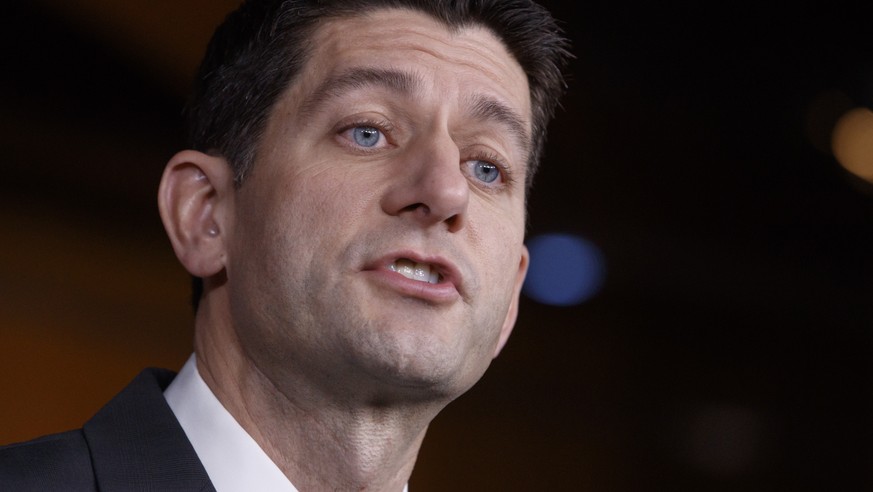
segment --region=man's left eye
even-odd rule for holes
[[[352,128],[351,135],[356,144],[368,148],[376,146],[379,142],[382,136],[381,132],[377,128],[369,126],[360,126]]]
[[[474,176],[482,182],[490,184],[498,180],[501,175],[500,169],[495,165],[485,161],[476,160],[471,163]]]

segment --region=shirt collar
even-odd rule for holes
[[[217,491],[257,490],[267,492],[297,492],[296,488],[249,434],[239,424],[218,400],[200,376],[196,366],[196,356],[192,354],[176,377],[164,392],[164,396],[192,445]]]
[[[164,396],[203,465],[216,491],[255,490],[265,492],[298,492],[296,488],[256,442],[223,406],[199,374],[196,365],[196,355],[192,354],[177,375],[164,392]],[[407,483],[402,492],[409,492]]]

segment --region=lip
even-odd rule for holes
[[[433,255],[425,255],[412,251],[396,251],[385,255],[367,265],[362,271],[373,278],[377,283],[385,287],[396,291],[402,295],[440,304],[454,302],[463,296],[463,278],[458,268],[451,262],[441,256]],[[410,279],[388,268],[390,264],[401,258],[410,260],[417,263],[428,263],[441,277],[439,283],[433,284]]]

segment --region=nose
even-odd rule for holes
[[[457,146],[447,134],[440,138],[430,138],[428,142],[419,142],[412,144],[392,171],[397,173],[382,200],[382,209],[389,215],[401,217],[414,221],[424,227],[431,227],[438,224],[445,224],[450,232],[456,232],[464,227],[466,219],[470,193],[468,180],[462,172],[460,164],[460,154]]]

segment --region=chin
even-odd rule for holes
[[[466,392],[480,379],[488,365],[473,366],[469,363],[475,356],[432,358],[433,352],[426,354],[411,354],[407,357],[383,358],[371,366],[372,373],[387,392],[393,392],[404,401],[429,402],[440,402],[444,405]]]
[[[351,332],[346,331],[344,346],[360,376],[373,383],[385,392],[396,390],[407,398],[428,399],[449,402],[470,389],[481,377],[491,362],[497,335],[490,337],[473,327],[477,325],[456,315],[444,313],[439,309],[423,309],[413,315],[397,316],[397,311],[364,313],[357,319],[366,319],[370,321],[356,324],[359,328]]]

